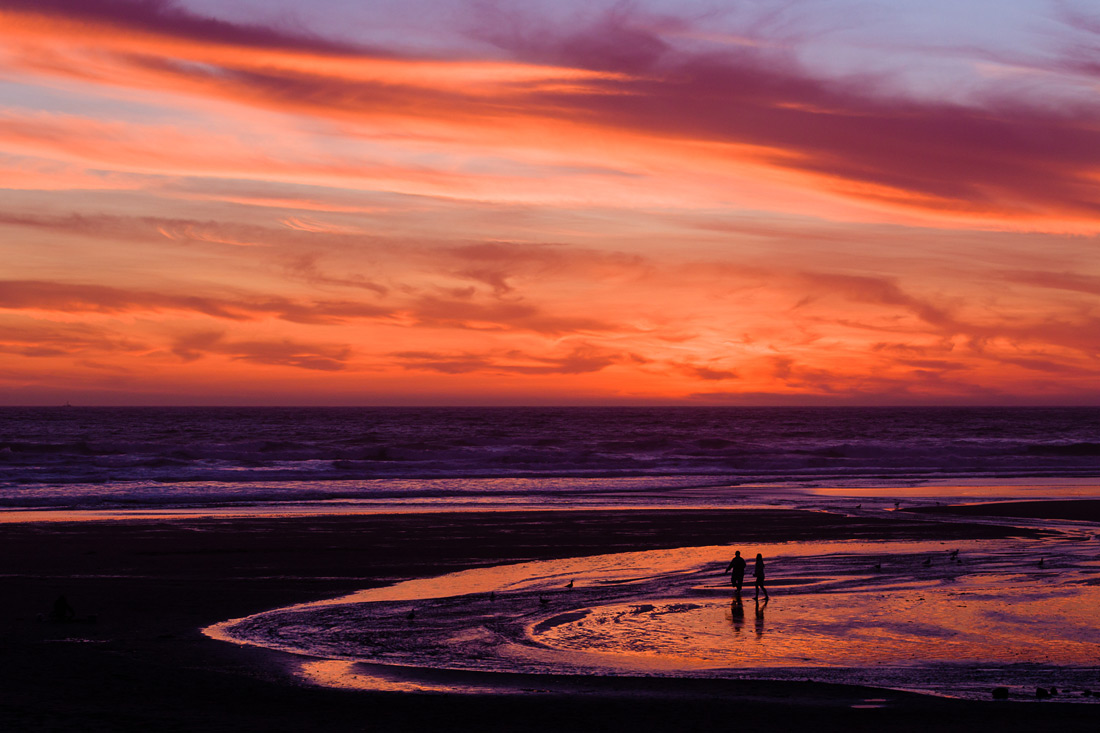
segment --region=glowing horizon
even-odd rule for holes
[[[798,4],[751,0],[731,6],[699,0],[554,4],[443,0],[421,3],[319,1],[305,18],[295,2],[234,0],[0,0],[0,253],[0,404],[857,404],[1100,404],[1100,261],[1094,253],[1100,241],[1100,17],[1083,2],[863,3],[851,0]]]

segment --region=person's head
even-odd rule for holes
[[[737,551],[735,551],[735,557],[740,557],[741,554],[739,550]]]
[[[758,553],[756,557],[757,560],[762,560],[762,554]]]

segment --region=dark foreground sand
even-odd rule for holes
[[[571,686],[567,680],[497,695],[381,693],[310,688],[289,673],[288,655],[212,641],[199,633],[201,626],[279,606],[334,596],[404,578],[435,575],[477,565],[665,547],[805,539],[959,539],[997,537],[1021,532],[988,525],[942,524],[911,518],[877,519],[791,511],[735,511],[533,512],[256,519],[16,524],[0,525],[0,730],[301,731],[400,730],[569,731],[728,730],[750,724],[809,730],[1096,730],[1100,706],[1011,702],[968,703],[860,688],[801,683],[610,679]],[[56,624],[37,620],[63,592],[80,615],[97,615],[95,623]],[[886,698],[885,708],[859,707],[869,698]]]

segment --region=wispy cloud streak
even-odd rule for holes
[[[867,203],[949,216],[1032,222],[1069,220],[1083,224],[1100,220],[1100,200],[1095,183],[1100,161],[1099,104],[1054,107],[1010,98],[977,99],[972,106],[916,100],[890,89],[888,78],[832,79],[816,77],[791,57],[775,50],[741,47],[721,53],[675,46],[646,20],[620,8],[603,16],[595,27],[535,34],[533,20],[509,15],[508,30],[489,28],[482,31],[512,57],[512,61],[447,60],[401,57],[274,30],[200,18],[171,3],[117,3],[7,2],[7,34],[16,38],[29,23],[73,19],[81,21],[40,42],[52,46],[49,73],[85,76],[97,74],[63,46],[106,51],[116,70],[101,79],[107,83],[163,86],[288,112],[385,127],[402,120],[477,142],[506,129],[527,148],[553,129],[548,141],[558,148],[588,134],[611,134],[684,154],[683,144],[700,146],[698,154],[734,167],[748,163],[797,174],[791,185],[826,189]],[[100,24],[114,32],[90,42],[85,23]],[[20,58],[29,65],[35,59],[29,51]],[[275,56],[255,55],[255,48],[266,49]]]
[[[318,0],[307,30],[270,6],[229,1],[205,15],[206,0],[0,0],[0,258],[0,397],[29,384],[39,393],[72,383],[118,395],[280,395],[296,391],[341,404],[346,394],[383,394],[387,400],[483,397],[491,401],[989,402],[1100,395],[1100,265],[1100,103],[1095,99],[1097,19],[1066,2],[1045,10],[1043,29],[989,45],[914,31],[870,38],[862,16],[837,21],[820,10],[842,2],[684,5],[654,0],[557,4],[438,1],[372,13],[368,29],[356,4]],[[943,24],[915,5],[905,16]]]

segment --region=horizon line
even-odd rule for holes
[[[837,409],[1049,409],[1100,409],[1100,403],[1078,404],[1050,403],[1021,404],[999,403],[960,404],[944,403],[925,404],[903,403],[865,404],[825,404],[817,403],[771,404],[628,403],[562,404],[220,404],[216,403],[208,404],[71,404],[67,402],[63,404],[50,403],[34,404],[0,404],[0,409],[163,409],[416,409],[583,409],[606,408],[650,409],[659,408],[742,409],[746,408],[771,409]]]

